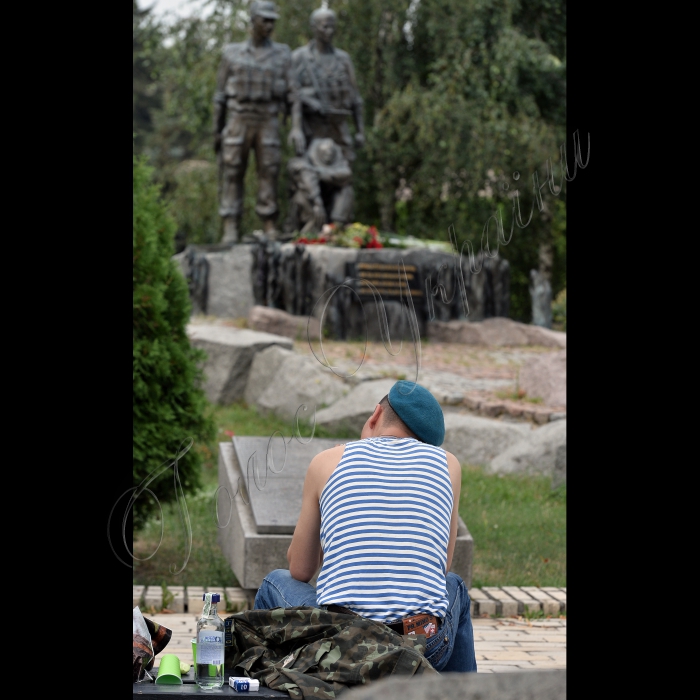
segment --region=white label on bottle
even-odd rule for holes
[[[213,664],[217,665],[223,663],[224,643],[224,633],[213,630],[200,630],[198,638],[196,655],[198,664]]]

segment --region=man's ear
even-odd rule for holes
[[[383,407],[378,403],[372,415],[369,419],[369,425],[370,429],[374,430],[379,421],[381,417],[383,412]]]

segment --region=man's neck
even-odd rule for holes
[[[413,437],[410,435],[404,431],[398,428],[381,428],[377,427],[376,431],[373,431],[372,437],[383,437],[404,438]]]

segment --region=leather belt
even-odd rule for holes
[[[407,617],[391,623],[383,623],[398,634],[403,635],[407,633],[406,629],[407,625],[404,623],[412,621],[416,618],[430,618],[434,624],[434,628],[429,631],[426,636],[429,638],[436,634],[441,621],[441,619],[431,615],[419,615],[421,614]],[[344,614],[348,614],[360,617],[363,617],[351,610],[342,606],[331,604],[325,607],[330,612],[334,612]],[[427,632],[420,631],[421,635]]]
[[[324,607],[330,612],[334,612],[344,614],[348,614],[356,616],[361,616],[349,609],[335,604],[331,604]]]
[[[394,631],[401,635],[405,634],[404,633],[403,628],[403,621],[402,620],[392,623],[384,623],[386,626],[390,628]]]

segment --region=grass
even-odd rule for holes
[[[238,586],[237,582],[218,545],[213,500],[217,485],[209,481],[200,492],[186,495],[186,504],[192,528],[192,545],[189,559],[186,560],[185,531],[180,520],[178,508],[173,504],[164,504],[162,518],[152,518],[141,531],[134,533],[134,550],[137,557],[147,560],[134,562],[133,584],[158,585]],[[177,574],[172,573],[185,566],[184,570]],[[159,546],[162,525],[163,536]]]
[[[528,620],[548,619],[555,618],[566,619],[567,615],[566,611],[560,612],[556,615],[546,614],[541,610],[535,610],[531,611],[527,610],[523,610],[525,611],[517,617],[519,617]]]
[[[134,533],[134,554],[145,561],[134,561],[133,583],[143,585],[189,585],[235,587],[238,583],[218,544],[214,497],[218,486],[218,443],[230,440],[233,435],[248,436],[269,436],[278,429],[287,440],[292,434],[292,421],[260,415],[255,409],[241,403],[228,406],[209,406],[218,429],[214,442],[195,446],[204,456],[201,491],[186,495],[186,505],[191,524],[192,544],[188,560],[185,544],[187,540],[177,504],[164,504],[162,518],[152,518],[142,530]],[[333,435],[318,427],[314,434],[320,438],[357,439],[357,435],[347,432]],[[311,434],[309,421],[299,420],[301,439],[307,439]],[[180,573],[173,574],[184,566]]]
[[[481,467],[463,466],[462,490],[460,500],[460,513],[474,539],[474,557],[472,586],[566,586],[566,490],[564,486],[552,491],[550,478],[538,476],[486,474]]]
[[[566,586],[566,494],[565,487],[552,492],[550,479],[543,477],[516,475],[488,475],[479,467],[464,465],[461,493],[459,511],[474,539],[474,564],[472,586],[534,585],[539,586]],[[134,562],[133,583],[147,585],[164,585],[238,586],[236,578],[218,546],[214,497],[218,483],[218,443],[230,440],[233,435],[268,436],[278,429],[288,439],[291,435],[291,422],[261,415],[243,403],[224,407],[210,406],[219,433],[212,443],[196,446],[204,456],[201,491],[185,496],[192,532],[192,548],[184,570],[177,574],[172,573],[185,565],[185,533],[176,504],[163,505],[163,517],[151,519],[141,531],[134,533],[134,550],[137,557],[148,560]],[[320,438],[358,438],[353,434],[332,435],[318,428],[315,435]],[[302,439],[311,435],[308,425],[301,423]],[[162,526],[164,536],[158,548]]]

